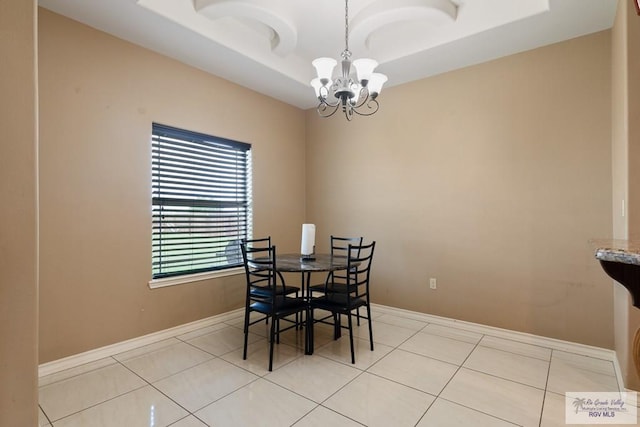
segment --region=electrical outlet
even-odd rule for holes
[[[436,278],[430,278],[429,281],[429,285],[431,289],[437,289],[437,287]]]

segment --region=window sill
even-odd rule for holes
[[[244,272],[244,267],[237,267],[235,268],[227,269],[218,271],[214,271],[181,276],[172,277],[157,279],[153,279],[148,282],[149,289],[153,289],[177,285],[195,282],[205,280],[229,276],[240,274]]]

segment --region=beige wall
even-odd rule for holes
[[[636,240],[640,239],[640,126],[637,119],[640,115],[640,84],[637,77],[640,73],[640,20],[632,1],[620,0],[615,22],[612,31],[612,79],[613,83],[612,112],[613,191],[614,233],[615,237],[623,239],[630,238]],[[640,311],[632,305],[629,292],[622,285],[616,284],[614,288],[614,303],[615,347],[627,387],[640,391],[640,378],[635,368],[632,353],[632,345],[635,333],[640,327]],[[619,214],[622,199],[627,200],[627,211],[624,217]]]
[[[627,37],[628,67],[627,71],[628,83],[628,147],[629,159],[628,163],[629,207],[628,230],[630,239],[640,240],[640,120],[640,81],[638,77],[640,73],[640,18],[631,2],[627,2]],[[633,343],[633,337],[640,326],[640,309],[629,305],[629,343]],[[640,392],[640,373],[630,366],[628,371],[627,386]]]
[[[242,275],[153,290],[149,289],[151,250],[150,132],[152,121],[246,142],[253,144],[254,178],[254,235],[270,233],[279,247],[295,251],[304,217],[304,113],[300,110],[44,10],[40,8],[40,186],[41,214],[40,359],[42,363],[238,308],[243,302],[244,280]]]
[[[37,426],[38,307],[37,246],[38,235],[37,220],[37,83],[36,6],[35,1],[15,0],[1,0],[0,5],[0,124],[3,134],[0,144],[0,222],[0,426]]]
[[[272,234],[279,247],[297,251],[301,222],[317,223],[319,250],[327,248],[329,234],[360,235],[379,241],[374,272],[374,302],[613,349],[612,285],[595,261],[588,239],[612,236],[611,119],[611,32],[603,32],[386,90],[381,95],[382,110],[375,116],[346,123],[343,118],[318,119],[312,109],[306,113],[41,9],[40,13],[41,217],[41,363],[240,307],[242,278],[237,277],[149,291],[150,257],[149,132],[153,121],[253,143],[254,153],[255,235]],[[428,290],[428,277],[438,278],[438,290]]]
[[[610,31],[606,31],[385,90],[381,96],[381,110],[371,118],[356,117],[350,124],[340,117],[320,119],[313,110],[307,112],[307,220],[316,223],[319,236],[334,234],[361,235],[378,242],[373,281],[375,302],[387,305],[613,349],[612,285],[595,261],[589,239],[611,237],[611,104]],[[428,277],[437,277],[438,290],[429,290]]]
[[[621,8],[619,0],[615,21],[612,30],[612,202],[613,236],[617,239],[628,239],[628,217],[627,213],[628,193],[628,141],[627,134],[628,100],[627,53],[627,9],[623,3]],[[629,374],[633,372],[633,362],[630,356],[629,327],[628,321],[630,305],[628,292],[622,285],[614,284],[613,290],[614,312],[614,344],[620,366],[627,384],[629,380]],[[630,3],[625,0],[620,0],[624,3]]]

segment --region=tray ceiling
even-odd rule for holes
[[[338,0],[117,0],[40,0],[38,5],[93,27],[196,67],[300,108],[309,108],[315,106],[315,98],[309,84],[315,73],[310,61],[319,56],[338,58],[344,47],[344,0]],[[610,28],[615,16],[617,0],[349,0],[349,46],[354,58],[371,57],[380,63],[378,70],[390,77],[385,88]]]

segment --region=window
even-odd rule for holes
[[[178,129],[154,123],[152,133],[152,279],[226,269],[243,264],[238,245],[240,239],[249,237],[252,221],[251,196],[251,145],[243,143]]]

